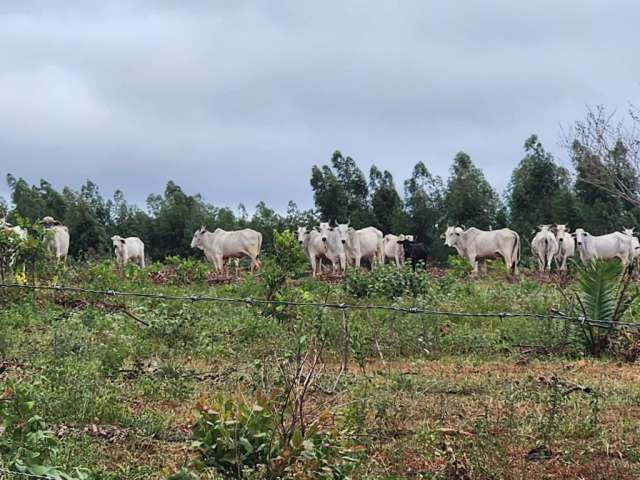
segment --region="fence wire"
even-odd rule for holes
[[[60,292],[82,293],[110,297],[131,297],[164,301],[201,302],[212,302],[233,304],[287,306],[322,308],[345,310],[374,310],[455,318],[467,317],[476,318],[518,318],[540,320],[566,321],[578,324],[603,328],[631,328],[640,329],[640,323],[592,319],[582,316],[569,315],[561,313],[549,313],[509,312],[505,311],[495,312],[469,312],[447,311],[414,307],[406,307],[390,305],[308,302],[285,300],[272,300],[247,297],[242,298],[210,296],[206,295],[169,295],[161,293],[135,292],[129,292],[110,289],[102,290],[54,285],[8,284],[0,283],[0,289],[42,290]]]

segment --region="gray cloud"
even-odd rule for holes
[[[0,57],[0,174],[11,172],[34,182],[44,177],[56,185],[78,186],[87,178],[96,181],[107,194],[120,187],[132,201],[143,202],[148,193],[161,191],[169,178],[217,204],[235,206],[241,201],[250,207],[261,200],[282,209],[290,198],[304,206],[313,204],[308,179],[312,164],[326,162],[335,148],[353,156],[366,169],[373,163],[394,173],[399,188],[416,162],[422,160],[436,173],[446,176],[454,154],[465,149],[500,191],[506,187],[512,168],[522,156],[523,139],[535,131],[562,164],[567,162],[558,142],[560,126],[583,116],[585,105],[602,103],[621,110],[637,96],[640,71],[634,21],[640,12],[636,1],[492,2],[469,1],[464,6],[420,1],[391,2],[333,1],[311,5],[307,2],[154,2],[52,2],[31,0],[0,7],[0,43],[6,47]],[[6,185],[1,184],[0,195],[7,195]]]

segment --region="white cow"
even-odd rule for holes
[[[336,228],[340,234],[346,249],[349,260],[353,262],[356,267],[360,267],[362,258],[369,260],[372,270],[376,263],[383,263],[384,254],[383,235],[381,231],[374,227],[367,227],[362,229],[356,230],[348,224],[339,224]],[[346,237],[346,242],[343,241]]]
[[[413,241],[413,235],[406,235],[402,234],[398,236],[393,234],[386,234],[383,239],[383,246],[384,254],[382,258],[383,262],[387,259],[395,261],[397,268],[400,269],[404,263],[405,259],[405,254],[403,245],[399,242],[406,240]]]
[[[298,243],[303,247],[305,254],[310,261],[312,269],[312,276],[315,277],[320,267],[320,262],[323,257],[325,257],[326,251],[326,243],[322,241],[322,236],[317,230],[304,227],[298,227],[297,234]]]
[[[566,270],[567,258],[575,256],[575,242],[566,225],[567,224],[558,224],[556,227],[556,239],[558,243],[558,250],[555,257],[556,267],[560,270]]]
[[[633,228],[624,228],[622,233],[629,236],[631,240],[632,244],[632,251],[633,263],[636,274],[640,271],[640,255],[640,242],[636,235]]]
[[[129,261],[133,261],[142,268],[145,268],[145,250],[144,243],[137,237],[132,237],[124,238],[118,235],[110,237],[115,248],[115,253],[117,260],[120,265],[124,265]]]
[[[618,258],[626,268],[634,259],[633,248],[633,242],[630,236],[620,232],[615,232],[608,234],[598,236],[594,236],[580,228],[573,233],[581,261],[585,264],[598,259],[609,259]]]
[[[339,268],[343,273],[346,269],[347,263],[347,255],[346,250],[347,236],[342,233],[338,228],[331,227],[328,222],[322,222],[319,226],[320,237],[325,246],[324,256],[332,263],[334,273]]]
[[[629,236],[619,232],[614,232],[609,234],[598,236],[594,236],[580,228],[577,228],[574,233],[579,254],[583,264],[587,264],[598,259],[608,259],[619,258],[625,268],[633,261],[633,252],[632,241]]]
[[[551,271],[552,260],[558,251],[558,243],[555,236],[550,229],[551,225],[541,225],[537,228],[541,229],[536,234],[532,241],[531,245],[532,251],[537,257],[540,272]]]
[[[45,240],[45,248],[59,260],[61,259],[66,260],[68,254],[70,239],[68,228],[50,216],[46,216],[41,220],[44,226],[47,234]]]
[[[258,259],[261,250],[262,240],[262,234],[252,229],[245,229],[234,231],[228,231],[218,228],[213,232],[208,232],[204,226],[195,232],[191,243],[191,247],[203,250],[207,259],[212,261],[218,273],[224,273],[225,261],[230,258],[241,258],[245,256],[251,258],[251,273],[261,265]]]
[[[514,231],[507,228],[491,231],[485,231],[472,227],[465,230],[460,227],[448,226],[444,235],[445,241],[445,245],[456,249],[459,255],[467,257],[473,268],[473,273],[478,273],[478,268],[479,262],[485,259],[502,257],[508,269],[515,274],[518,273],[519,250],[520,242],[519,235]]]

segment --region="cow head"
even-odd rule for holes
[[[297,239],[299,244],[301,245],[304,243],[305,237],[305,236],[309,234],[308,228],[303,226],[297,228]]]
[[[445,240],[444,244],[449,247],[454,247],[458,243],[462,230],[460,227],[451,226],[447,226],[447,228],[444,234],[444,240]]]
[[[121,252],[125,245],[125,239],[118,235],[115,235],[111,237],[111,238],[114,248],[115,246],[115,251],[117,254]]]
[[[577,245],[580,247],[584,245],[587,241],[590,235],[589,233],[584,231],[581,227],[575,230],[575,231],[572,235],[576,240]]]
[[[330,226],[330,222],[321,222],[319,225],[319,229],[321,236],[321,240],[326,243],[328,239],[329,233],[334,231],[334,227]]]
[[[558,242],[564,242],[564,240],[565,234],[569,234],[569,230],[567,225],[565,224],[556,224],[554,227],[556,235]]]
[[[39,222],[42,223],[45,228],[50,228],[54,226],[61,226],[62,224],[57,220],[50,216],[46,216]]]
[[[634,228],[623,228],[623,233],[626,235],[633,236],[637,234],[634,232]]]
[[[191,244],[190,243],[191,248],[198,248],[202,249],[203,247],[203,241],[204,235],[206,232],[206,228],[205,226],[201,226],[201,228],[196,231],[193,236]]]
[[[337,232],[339,241],[344,245],[348,244],[349,242],[349,236],[352,231],[353,233],[353,228],[349,226],[349,222],[345,224],[338,224],[335,229]]]

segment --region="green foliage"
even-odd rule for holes
[[[451,224],[472,226],[482,229],[488,229],[494,225],[499,204],[498,197],[480,169],[474,165],[469,155],[463,152],[459,152],[454,159],[444,198],[444,210],[447,221]]]
[[[74,474],[67,474],[58,467],[54,466],[59,460],[59,448],[56,436],[47,426],[43,418],[34,413],[35,402],[30,398],[28,390],[20,385],[14,385],[5,390],[0,399],[0,420],[2,428],[2,434],[0,438],[0,454],[11,468],[18,472],[45,477],[55,480],[89,480],[88,472],[83,469],[75,469]]]
[[[571,158],[576,171],[575,190],[582,227],[594,234],[603,234],[618,230],[624,225],[630,225],[637,224],[640,219],[640,212],[636,205],[610,193],[617,189],[632,197],[638,195],[639,183],[638,173],[633,164],[633,154],[629,153],[629,148],[622,139],[618,138],[601,151],[596,152],[592,151],[593,145],[586,145],[577,140],[572,143],[570,150]],[[605,179],[612,174],[611,187],[607,189],[594,185],[591,179],[598,169],[605,169],[600,172]],[[612,132],[608,131],[593,132],[598,135],[596,142],[608,143],[611,139],[606,137]],[[605,111],[597,110],[596,115],[603,115]],[[597,145],[599,149],[605,145]]]
[[[274,240],[274,250],[272,255],[263,261],[260,275],[266,286],[266,298],[271,299],[275,298],[286,284],[287,280],[302,274],[306,261],[296,239],[291,231],[287,230],[280,232],[275,230],[272,232]]]
[[[9,279],[12,269],[13,263],[17,258],[17,256],[21,249],[22,245],[21,239],[13,231],[0,229],[0,281],[6,281]]]
[[[279,451],[279,445],[274,439],[276,432],[276,420],[264,397],[259,397],[255,403],[249,403],[243,399],[236,402],[219,396],[211,405],[201,405],[199,409],[200,416],[193,433],[195,441],[194,446],[199,452],[204,467],[212,467],[223,473],[240,478],[244,467],[256,468],[260,465],[268,466],[272,459],[277,458]]]
[[[407,295],[415,296],[428,294],[430,288],[428,274],[419,268],[415,273],[409,267],[399,271],[394,265],[380,265],[371,272],[367,272],[361,269],[348,269],[345,276],[343,287],[345,292],[357,298],[372,297],[380,297],[392,299]]]
[[[370,181],[369,188],[371,192],[371,202],[372,212],[374,219],[374,226],[385,232],[402,232],[407,231],[408,223],[403,207],[403,203],[396,189],[392,174],[386,170],[382,173],[375,165],[370,168]]]
[[[207,399],[201,399],[198,404],[199,418],[194,429],[194,448],[199,452],[199,458],[195,465],[198,469],[213,468],[226,477],[243,479],[250,478],[257,472],[262,472],[261,478],[296,478],[345,479],[357,464],[357,460],[350,456],[348,449],[341,447],[331,433],[320,431],[317,424],[306,429],[296,428],[287,442],[278,426],[282,413],[278,411],[275,399],[259,393],[253,401],[242,398],[235,400],[220,395],[209,404]]]
[[[408,225],[403,233],[416,235],[418,239],[425,244],[432,257],[441,260],[446,258],[447,250],[442,241],[439,237],[441,233],[443,216],[443,204],[444,186],[441,178],[431,174],[423,162],[415,164],[411,177],[404,184],[406,213]]]
[[[273,230],[274,246],[273,258],[275,263],[282,271],[287,273],[292,276],[298,276],[304,273],[303,268],[306,267],[307,262],[302,251],[299,246],[296,238],[293,232],[289,230],[285,230],[281,232]]]
[[[579,271],[577,277],[577,294],[581,315],[590,320],[610,322],[618,322],[632,303],[632,299],[628,293],[628,285],[631,280],[628,273],[623,276],[623,268],[620,262],[614,260],[593,262],[582,267]],[[608,348],[611,336],[614,332],[614,327],[600,327],[588,324],[580,326],[582,343],[587,353],[594,356],[599,356]],[[637,290],[633,296],[637,296]]]
[[[578,221],[575,196],[571,190],[569,173],[563,168],[556,165],[552,155],[545,150],[536,135],[531,135],[524,144],[525,156],[513,171],[510,184],[508,201],[513,222],[512,227],[524,238],[529,238],[538,225],[556,223],[567,224],[577,226]],[[523,242],[523,247],[528,248],[529,242]]]
[[[603,261],[589,264],[580,269],[577,276],[577,284],[579,291],[579,295],[584,312],[589,319],[609,321],[613,319],[617,303],[617,294],[622,273],[622,266],[620,262],[616,261]]]
[[[363,173],[351,157],[344,157],[340,151],[335,151],[331,159],[332,168],[326,165],[319,167],[314,165],[310,182],[314,193],[314,200],[322,218],[326,221],[350,222],[355,228],[362,228],[371,224],[371,215],[369,203],[369,191],[366,179]]]

